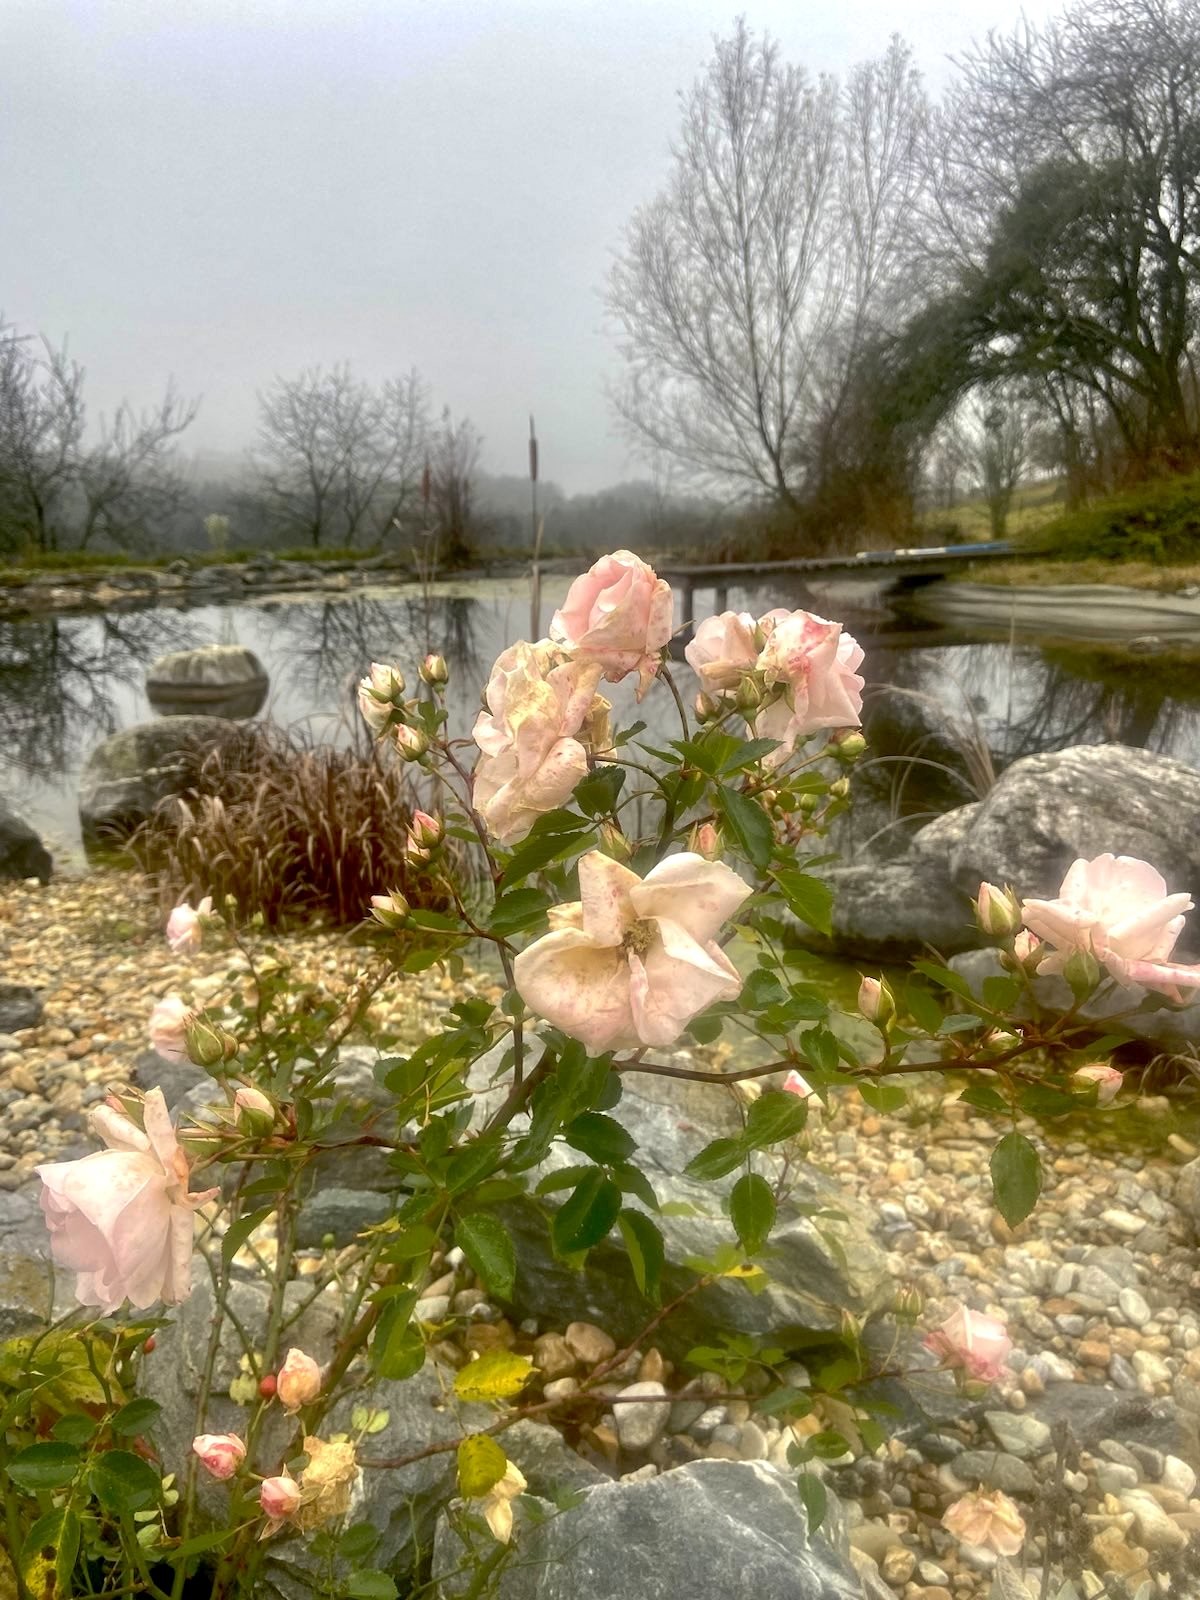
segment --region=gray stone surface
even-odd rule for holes
[[[0,979],[0,1033],[11,1034],[20,1030],[37,1026],[42,1020],[44,1008],[41,999],[33,988],[26,984]]]
[[[229,738],[233,724],[218,717],[190,715],[167,717],[134,725],[104,740],[89,756],[80,778],[79,810],[84,843],[104,844],[129,833],[150,815],[158,801],[179,791],[200,750],[218,740]]]
[[[926,944],[942,952],[959,951],[978,943],[979,933],[973,922],[969,899],[923,857],[910,853],[897,860],[880,863],[868,862],[830,871],[826,877],[835,894],[831,920],[832,936],[828,939],[790,918],[800,942],[809,948],[828,949],[863,960],[880,961],[893,959]]]
[[[254,716],[262,708],[269,686],[268,674],[259,658],[245,646],[233,644],[214,644],[191,650],[175,651],[159,657],[147,669],[146,688],[151,705],[161,714],[176,715],[198,711],[215,716],[240,719]]]
[[[686,1300],[655,1336],[672,1358],[709,1339],[713,1326],[756,1333],[838,1328],[844,1311],[863,1319],[884,1306],[892,1291],[884,1254],[873,1238],[869,1213],[809,1163],[792,1173],[795,1185],[791,1198],[782,1204],[772,1237],[768,1287],[752,1296],[739,1281],[720,1279]],[[654,1215],[664,1237],[668,1264],[664,1274],[663,1299],[671,1299],[695,1280],[684,1260],[708,1257],[734,1237],[721,1202],[738,1175],[703,1184],[679,1176],[689,1160],[714,1137],[728,1133],[733,1100],[722,1088],[693,1085],[673,1104],[664,1078],[650,1092],[665,1098],[651,1100],[636,1081],[627,1082],[622,1100],[608,1112],[638,1140],[636,1159],[663,1204],[681,1209]],[[508,1202],[496,1210],[512,1235],[519,1262],[512,1310],[517,1317],[546,1318],[551,1308],[557,1324],[578,1320],[598,1323],[621,1342],[635,1337],[652,1311],[635,1286],[625,1249],[611,1237],[592,1249],[581,1272],[553,1257],[547,1219],[570,1190]],[[556,1145],[540,1168],[531,1173],[531,1189],[543,1173],[578,1163],[578,1154]],[[707,1107],[711,1120],[707,1127],[695,1119]],[[828,1213],[814,1219],[802,1206]]]
[[[1084,1383],[1057,1383],[1048,1385],[1043,1395],[1030,1400],[1029,1412],[1053,1428],[1055,1422],[1066,1421],[1077,1444],[1088,1451],[1097,1449],[1101,1440],[1115,1438],[1127,1446],[1135,1442],[1167,1454],[1175,1455],[1194,1467],[1200,1467],[1200,1435],[1196,1417],[1183,1410],[1172,1399],[1148,1397]]]
[[[37,878],[44,883],[49,881],[52,870],[52,858],[37,834],[8,804],[4,799],[0,797],[0,880],[19,880]]]
[[[501,1567],[495,1594],[498,1600],[727,1600],[735,1596],[754,1596],[756,1600],[862,1600],[862,1586],[851,1565],[835,1504],[828,1523],[811,1537],[792,1475],[765,1464],[704,1460],[646,1480],[603,1484],[589,1491],[580,1505],[535,1527],[526,1525],[514,1559]],[[464,1594],[470,1577],[463,1567],[464,1545],[445,1520],[439,1526],[434,1553],[434,1575],[446,1597]],[[489,1550],[480,1540],[480,1556]]]

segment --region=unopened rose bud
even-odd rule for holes
[[[981,883],[975,903],[976,918],[982,931],[991,935],[1001,937],[1015,932],[1021,925],[1021,912],[1020,903],[1010,887],[1002,889],[986,881]]]
[[[835,742],[834,749],[839,758],[848,761],[854,761],[867,750],[867,742],[863,735],[856,731],[849,731],[841,735]]]
[[[829,794],[832,800],[841,800],[848,798],[850,794],[850,783],[848,778],[842,777],[831,783],[829,787]]]
[[[448,681],[448,668],[444,657],[439,654],[431,653],[425,657],[419,669],[419,675],[426,684],[435,687],[444,686]]]
[[[242,1083],[238,1085],[233,1103],[236,1124],[242,1132],[255,1137],[263,1137],[273,1130],[276,1119],[276,1109],[270,1099],[254,1086]]]
[[[408,836],[420,847],[431,850],[437,847],[443,841],[445,830],[443,821],[422,810],[418,810],[413,813]]]
[[[1109,1104],[1120,1090],[1123,1080],[1123,1074],[1108,1062],[1095,1062],[1086,1064],[1075,1071],[1072,1075],[1073,1080],[1083,1089],[1095,1087],[1097,1104],[1103,1106]]]
[[[271,1526],[277,1526],[293,1515],[299,1508],[302,1498],[302,1492],[298,1483],[286,1471],[281,1475],[267,1478],[262,1481],[259,1500],[261,1510]]]
[[[605,856],[622,863],[629,861],[633,852],[629,841],[619,827],[610,821],[601,825],[599,832],[600,848]]]
[[[217,1481],[226,1481],[236,1474],[246,1456],[246,1446],[238,1435],[228,1434],[202,1434],[193,1439],[192,1449],[208,1473]]]
[[[401,724],[394,729],[393,735],[398,752],[405,761],[414,762],[422,759],[429,749],[430,742],[428,736],[420,729]]]
[[[821,803],[821,796],[811,792],[805,792],[798,797],[797,808],[803,815],[811,815],[818,809]]]
[[[1006,1052],[1018,1046],[1020,1042],[1018,1035],[1010,1031],[997,1029],[988,1033],[984,1041],[987,1046],[995,1051]]]
[[[371,914],[382,926],[390,931],[394,931],[404,926],[410,914],[410,906],[405,896],[397,889],[386,895],[376,895],[371,897]]]
[[[317,1398],[321,1391],[321,1375],[319,1366],[314,1359],[301,1350],[292,1347],[288,1353],[283,1365],[278,1372],[276,1393],[285,1410],[294,1412]]]
[[[392,667],[377,663],[372,663],[368,676],[359,681],[357,696],[360,713],[375,736],[381,735],[388,726],[394,709],[400,704],[405,688],[404,677]]]
[[[1090,951],[1076,949],[1070,956],[1063,967],[1063,975],[1076,996],[1084,996],[1091,993],[1100,981],[1100,968],[1096,958]]]
[[[773,788],[767,788],[762,791],[761,798],[763,804],[767,810],[773,810],[777,806],[779,799],[779,794],[777,790]]]
[[[421,869],[427,866],[431,860],[431,851],[416,841],[411,833],[405,839],[404,855],[407,864],[414,869]]]
[[[863,976],[858,990],[858,1010],[864,1018],[875,1023],[881,1030],[886,1028],[896,1015],[896,1005],[894,995],[886,980]]]
[[[915,1322],[921,1317],[924,1311],[924,1297],[914,1286],[906,1286],[897,1290],[893,1302],[893,1310],[896,1317],[904,1321]]]
[[[698,723],[705,724],[719,717],[721,713],[721,708],[717,700],[707,692],[701,692],[695,697],[693,709]]]
[[[763,691],[759,683],[751,676],[745,676],[740,682],[735,694],[735,703],[739,711],[748,718],[753,718],[761,706],[763,699]]]
[[[712,822],[704,822],[694,826],[689,837],[689,850],[708,861],[714,861],[720,859],[723,853],[723,841],[720,832]]]
[[[197,1066],[208,1068],[226,1060],[226,1043],[224,1032],[202,1016],[189,1017],[185,1030],[187,1057]]]
[[[1013,955],[1022,966],[1032,963],[1034,967],[1043,955],[1042,941],[1027,929],[1022,929],[1016,934],[1013,944]]]

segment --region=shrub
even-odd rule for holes
[[[298,732],[261,723],[196,753],[180,794],[165,799],[129,843],[141,868],[157,879],[164,907],[209,893],[220,903],[232,894],[241,919],[257,914],[275,928],[319,916],[333,925],[357,925],[369,912],[371,895],[383,885],[401,890],[414,906],[443,910],[446,894],[410,866],[405,855],[406,830],[418,798],[405,768],[380,751],[317,745]]]
[[[1060,516],[1021,537],[1023,547],[1064,560],[1144,561],[1152,564],[1193,562],[1200,559],[1200,474],[1155,480]]]

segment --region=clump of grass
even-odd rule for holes
[[[164,907],[210,894],[219,905],[232,895],[239,921],[259,914],[268,926],[281,928],[316,919],[335,927],[357,925],[370,913],[370,895],[398,888],[414,907],[444,911],[451,904],[445,888],[424,872],[411,869],[404,854],[405,836],[417,798],[406,770],[374,747],[368,751],[317,744],[298,732],[265,724],[249,726],[195,755],[180,792],[162,801],[128,845],[140,868],[155,879]]]
[[[1061,561],[1145,562],[1155,565],[1167,563],[1193,563],[1200,560],[1200,473],[1153,480],[1062,515],[1021,537],[1021,544],[1032,552],[1046,553]]]

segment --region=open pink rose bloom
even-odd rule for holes
[[[594,709],[608,710],[594,692],[602,671],[599,663],[567,658],[559,647],[546,640],[534,644],[521,641],[506,649],[495,661],[486,691],[486,710],[478,715],[472,735],[481,752],[474,774],[473,800],[490,833],[502,843],[514,843],[525,837],[539,816],[566,803],[574,787],[587,773],[587,751],[577,736]]]
[[[42,1182],[41,1207],[50,1232],[52,1255],[58,1264],[75,1272],[78,1301],[112,1313],[127,1299],[140,1311],[156,1303],[179,1304],[190,1293],[195,1209],[216,1195],[216,1189],[190,1195],[188,1163],[177,1143],[161,1089],[148,1092],[143,1103],[144,1131],[124,1112],[104,1104],[91,1113],[91,1126],[109,1148],[74,1161],[43,1164],[35,1169]]]
[[[694,1015],[719,1000],[735,998],[741,988],[741,977],[714,939],[721,927],[752,890],[729,866],[687,852],[665,859],[642,879],[628,868],[596,851],[579,861],[581,901],[565,904],[549,912],[553,931],[534,942],[515,959],[515,981],[519,993],[532,1010],[597,1053],[628,1046],[673,1044]]]
[[[755,723],[755,735],[780,741],[782,748],[773,756],[776,763],[793,750],[797,740],[819,730],[860,727],[864,680],[858,672],[865,654],[854,638],[843,632],[842,625],[801,610],[788,614],[770,613],[762,621],[770,631],[758,663],[767,687],[781,686],[783,694],[764,706]]]
[[[959,1540],[977,1548],[990,1549],[999,1555],[1014,1556],[1022,1550],[1026,1534],[1026,1525],[1015,1503],[1000,1490],[988,1494],[976,1493],[965,1495],[951,1504],[942,1517],[943,1526]]]
[[[607,681],[616,682],[633,672],[637,672],[639,701],[659,669],[661,652],[670,639],[673,626],[673,600],[669,585],[644,561],[625,549],[604,556],[572,583],[562,607],[553,615],[549,631],[552,639],[584,660],[599,665]]]
[[[1061,973],[1074,951],[1090,952],[1119,983],[1127,987],[1140,986],[1182,1002],[1182,989],[1200,987],[1200,966],[1183,966],[1169,960],[1184,926],[1184,914],[1194,906],[1188,893],[1169,894],[1161,873],[1142,860],[1105,853],[1092,860],[1078,859],[1070,866],[1055,900],[1026,900],[1023,905],[1024,926],[1043,940],[1049,951],[1039,962],[1039,974]]]
[[[990,1382],[1002,1376],[1012,1344],[1004,1324],[996,1319],[960,1306],[950,1317],[930,1334],[924,1342],[927,1349],[946,1359],[949,1364],[961,1367],[971,1377]]]

